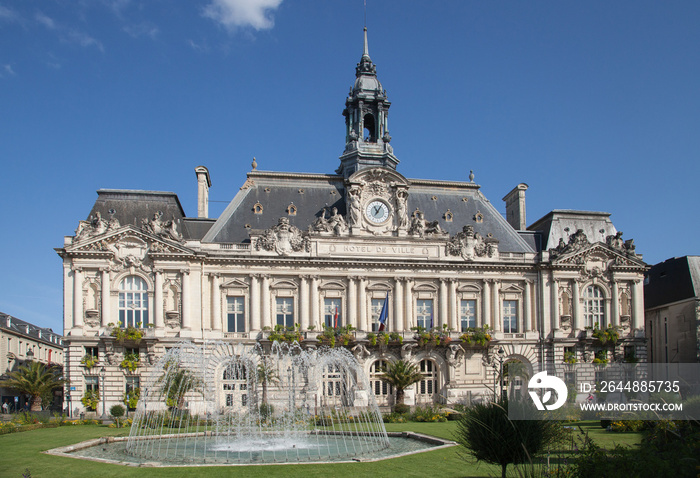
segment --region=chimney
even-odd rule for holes
[[[508,223],[516,230],[526,230],[526,217],[525,192],[528,188],[528,185],[524,183],[520,183],[503,198],[502,200],[506,202],[506,218]]]
[[[198,185],[198,218],[208,218],[208,203],[209,189],[211,186],[211,182],[208,169],[202,165],[195,168]]]

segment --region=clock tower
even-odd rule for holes
[[[346,147],[340,158],[340,165],[336,172],[346,178],[364,168],[385,167],[395,170],[399,160],[393,155],[393,149],[390,144],[391,137],[388,130],[388,112],[390,105],[386,93],[376,76],[376,67],[370,58],[368,50],[367,31],[365,26],[364,31],[364,47],[362,57],[356,68],[356,79],[348,95],[343,112],[346,125]]]

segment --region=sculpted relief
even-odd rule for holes
[[[446,246],[446,254],[452,256],[460,256],[466,260],[473,260],[476,258],[482,258],[486,257],[491,258],[497,256],[498,250],[498,241],[494,239],[485,239],[479,234],[474,231],[474,227],[470,225],[464,225],[463,231],[452,237]]]
[[[289,224],[289,220],[285,217],[281,217],[276,225],[262,232],[261,236],[255,237],[251,237],[251,241],[254,245],[255,250],[273,251],[282,256],[288,255],[294,252],[309,251],[310,244],[308,238],[308,233],[304,233],[296,227]]]

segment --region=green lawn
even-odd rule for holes
[[[192,478],[200,476],[213,477],[233,475],[232,467],[154,468],[139,468],[104,464],[83,460],[50,456],[40,452],[45,450],[103,436],[128,436],[128,429],[116,429],[91,424],[90,426],[69,426],[9,434],[0,436],[0,477],[20,477],[27,468],[33,478],[86,477],[106,476],[135,477],[166,477],[185,476]],[[411,477],[477,477],[500,476],[500,468],[466,461],[460,458],[461,447],[453,447],[394,459],[369,463],[251,466],[235,467],[235,475],[243,477],[292,477],[365,476],[388,477],[402,476]],[[411,431],[451,439],[456,428],[456,422],[438,423],[411,423],[386,424],[387,431]],[[615,443],[633,444],[639,442],[639,434],[615,434],[607,432],[600,428],[597,422],[579,422],[599,444],[607,447]]]

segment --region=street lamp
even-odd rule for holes
[[[102,394],[101,392],[102,398],[102,405],[103,411],[101,419],[106,419],[106,387],[105,383],[106,379],[106,370],[104,366],[102,366],[100,370],[100,375],[102,379]]]
[[[499,384],[499,391],[500,399],[504,398],[503,397],[503,362],[505,354],[505,352],[502,346],[499,348],[497,352],[499,359],[499,377],[500,375]]]
[[[34,356],[34,354],[33,349],[28,349],[26,353],[27,361],[31,362],[33,360]]]

